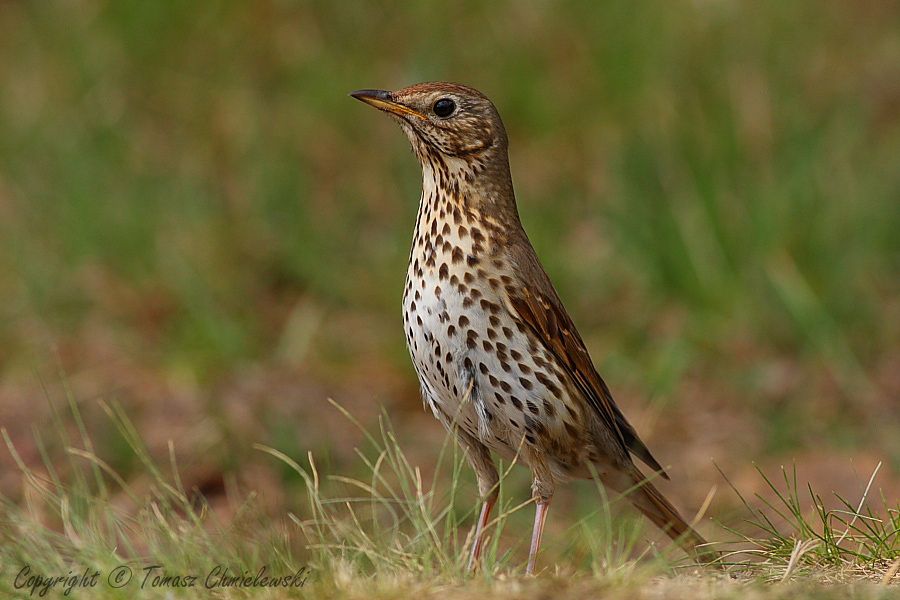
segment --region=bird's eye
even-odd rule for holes
[[[448,98],[443,98],[438,100],[437,100],[433,106],[433,111],[437,116],[442,118],[450,116],[456,110],[456,105],[454,101]]]

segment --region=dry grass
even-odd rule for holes
[[[147,566],[160,565],[151,575],[209,574],[216,565],[255,574],[263,564],[274,577],[309,569],[305,587],[287,591],[256,588],[224,589],[224,597],[268,596],[360,598],[427,597],[571,598],[652,598],[690,595],[697,598],[880,597],[897,588],[891,585],[900,556],[900,504],[874,510],[875,472],[861,500],[843,510],[803,514],[798,495],[806,491],[822,506],[812,489],[804,490],[785,471],[783,488],[764,478],[780,501],[747,503],[748,520],[757,535],[737,534],[722,544],[724,572],[696,567],[670,547],[647,544],[641,522],[616,517],[611,509],[620,499],[612,498],[578,519],[560,540],[550,539],[540,559],[543,569],[535,579],[522,577],[522,554],[507,546],[517,533],[506,530],[511,516],[532,504],[510,498],[505,474],[501,482],[498,516],[491,522],[482,571],[473,576],[466,571],[465,556],[471,537],[472,509],[459,509],[463,460],[454,443],[445,442],[435,477],[428,481],[403,452],[384,414],[380,428],[357,453],[369,476],[363,479],[322,472],[312,454],[294,458],[266,445],[256,448],[293,470],[306,484],[306,510],[281,515],[268,513],[257,503],[257,490],[233,490],[233,511],[223,520],[198,491],[184,488],[172,447],[168,466],[155,464],[125,413],[116,405],[101,404],[137,459],[148,482],[140,494],[96,452],[74,402],[67,418],[60,417],[58,435],[63,437],[71,469],[64,479],[58,474],[59,457],[45,456],[42,470],[23,463],[4,428],[2,434],[28,490],[21,504],[3,498],[4,517],[0,522],[0,589],[13,594],[24,565],[43,575],[96,571],[107,576],[126,565],[136,576],[119,591],[105,582],[81,595],[157,597],[172,589],[141,582]],[[209,597],[209,589],[176,589],[186,597]],[[73,421],[80,436],[68,440],[64,420]],[[336,405],[356,426],[362,427],[351,415]],[[717,540],[725,540],[726,529],[719,529]],[[775,518],[787,523],[776,528]]]

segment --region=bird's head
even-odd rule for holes
[[[507,136],[499,114],[490,100],[476,90],[459,84],[432,82],[413,85],[394,92],[379,90],[359,90],[349,95],[390,114],[397,119],[421,161],[436,153],[444,157],[466,158],[477,157],[483,160],[492,155],[505,156],[507,148]]]

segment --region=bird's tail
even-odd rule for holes
[[[720,553],[710,548],[708,542],[699,534],[683,519],[675,508],[652,483],[644,478],[635,467],[636,473],[639,477],[640,485],[628,494],[628,499],[652,522],[671,537],[683,549],[693,558],[703,564],[709,564],[720,558]]]

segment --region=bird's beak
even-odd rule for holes
[[[424,119],[426,118],[423,114],[404,105],[394,101],[391,92],[383,90],[378,90],[364,89],[348,94],[353,97],[380,110],[400,116],[413,116]]]

